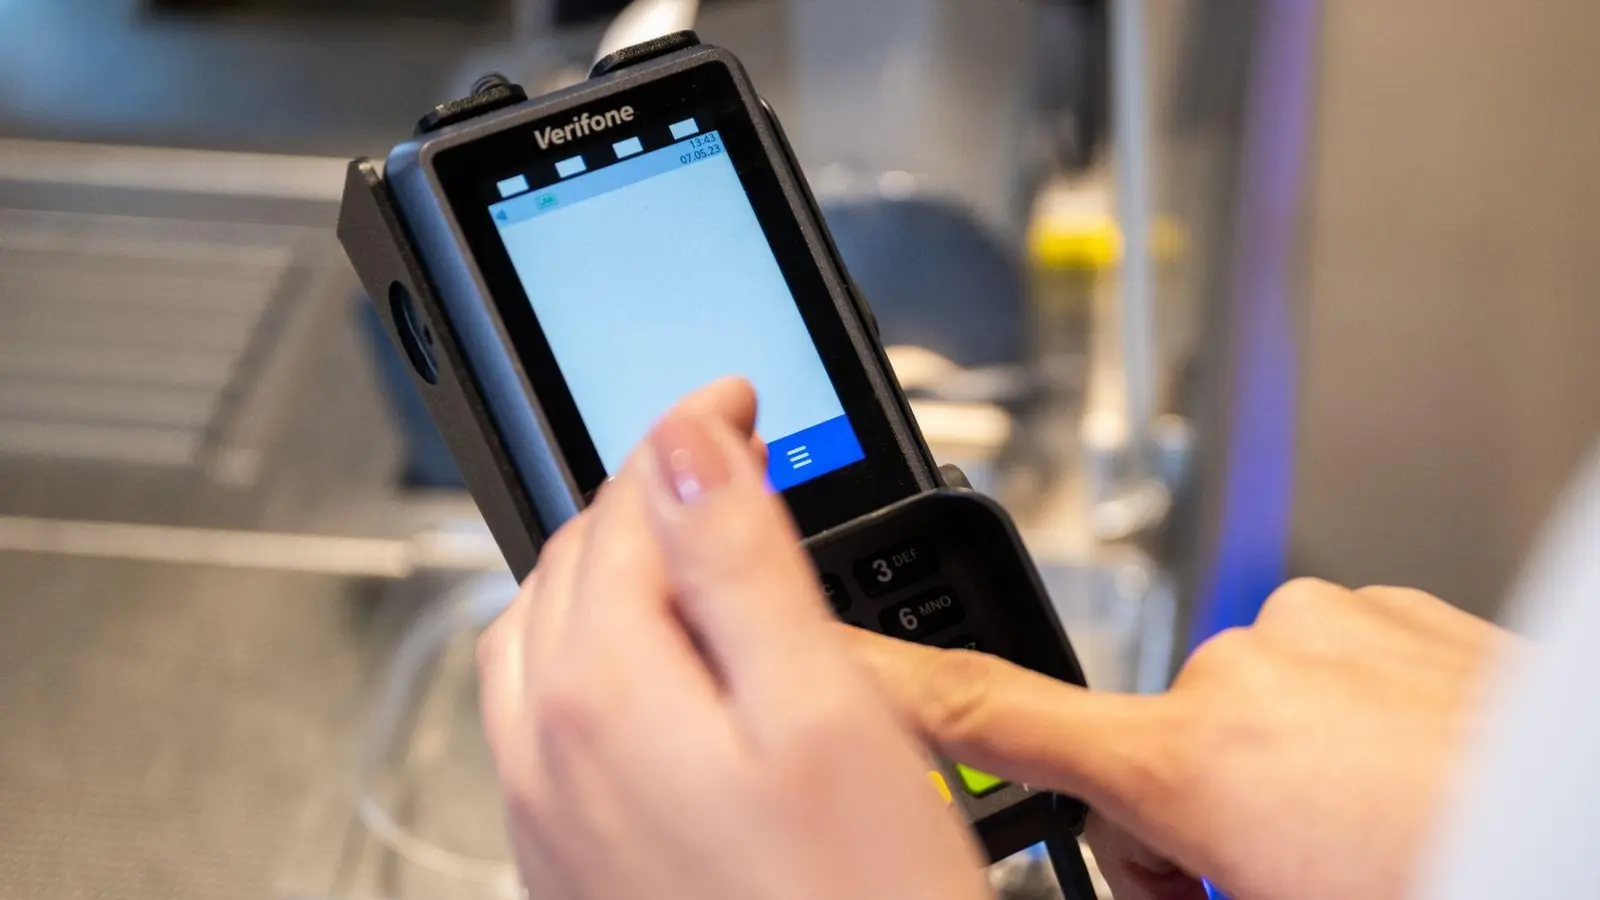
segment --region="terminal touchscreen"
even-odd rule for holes
[[[635,128],[632,107],[623,107],[610,136],[588,150],[498,181],[489,213],[606,473],[614,472],[656,419],[679,398],[721,376],[738,375],[750,380],[762,401],[756,428],[770,447],[769,479],[780,491],[861,461],[864,453],[719,134],[694,118]]]
[[[676,399],[721,376],[744,376],[761,399],[756,430],[769,445],[769,481],[784,495],[808,535],[845,522],[933,486],[934,468],[872,334],[864,306],[847,283],[776,126],[726,54],[708,51],[702,58],[634,85],[612,82],[588,98],[582,88],[543,112],[465,140],[399,148],[390,172],[422,171],[435,177],[514,347],[545,420],[581,494],[595,490]]]

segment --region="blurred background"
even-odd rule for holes
[[[783,119],[938,457],[961,466],[1016,516],[1095,686],[1157,691],[1196,640],[1250,618],[1273,586],[1291,574],[1416,586],[1493,617],[1566,482],[1600,435],[1597,275],[1600,7],[1580,0],[1511,4],[1480,0],[1155,0],[665,0],[708,40],[736,51]],[[421,114],[496,69],[538,92],[582,78],[621,2],[590,0],[0,0],[0,897],[517,897],[476,722],[471,650],[474,633],[515,589],[332,235],[346,160],[385,154]],[[993,870],[1007,897],[1049,896],[1033,860]]]

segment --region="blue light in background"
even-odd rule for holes
[[[1253,51],[1254,64],[1249,93],[1231,309],[1233,366],[1220,532],[1210,571],[1199,586],[1190,640],[1196,645],[1224,628],[1252,623],[1266,598],[1285,578],[1292,504],[1296,386],[1296,361],[1289,296],[1307,150],[1319,12],[1317,0],[1287,0],[1262,6]],[[1227,898],[1207,881],[1204,888],[1212,900]]]

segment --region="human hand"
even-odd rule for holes
[[[751,440],[755,398],[743,382],[720,382],[693,397],[661,423],[586,512],[552,537],[514,605],[484,635],[479,650],[484,723],[508,806],[513,847],[524,881],[539,900],[639,897],[739,900],[908,897],[971,900],[987,896],[979,854],[966,830],[928,785],[923,750],[847,652],[781,500],[769,492]]]
[[[1187,900],[1206,896],[1194,875],[1205,875],[1236,900],[1383,900],[1405,896],[1418,854],[1476,719],[1486,662],[1509,642],[1504,632],[1419,591],[1379,587],[1352,591],[1320,581],[1298,579],[1270,597],[1254,626],[1222,633],[1196,650],[1165,695],[1139,697],[1086,692],[982,655],[920,647],[849,629],[851,643],[925,738],[948,756],[1004,776],[1082,798],[1094,808],[1087,837],[1118,900]]]

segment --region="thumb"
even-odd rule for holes
[[[1083,836],[1093,854],[1095,863],[1116,900],[1206,900],[1208,895],[1203,884],[1168,859],[1154,851],[1130,832],[1098,813],[1091,813],[1086,823]]]
[[[1115,811],[1144,806],[1171,779],[1174,729],[1170,708],[1163,698],[1090,692],[985,654],[920,646],[846,626],[839,626],[854,657],[875,677],[893,704],[923,739],[944,756],[1006,778],[1081,798],[1093,806]]]
[[[806,678],[826,675],[830,652],[835,668],[845,668],[828,627],[831,620],[815,574],[781,498],[768,489],[764,470],[749,451],[744,435],[719,418],[680,408],[656,427],[649,437],[651,462],[646,480],[653,528],[662,548],[681,617],[737,704],[753,709],[780,708],[792,713],[807,701]]]

